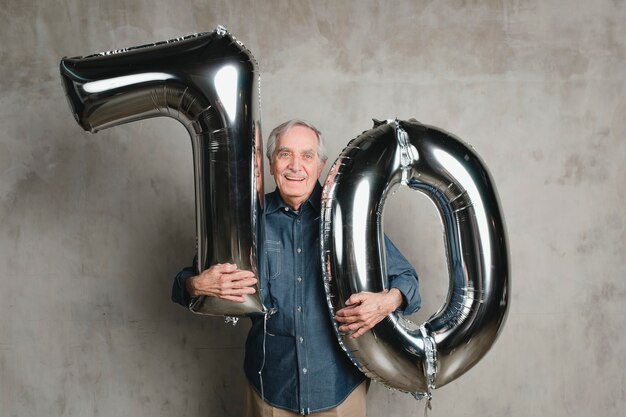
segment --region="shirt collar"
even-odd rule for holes
[[[274,192],[270,193],[266,196],[266,214],[272,213],[278,210],[288,208],[289,210],[293,210],[285,203],[280,195],[278,188],[276,188]],[[301,212],[305,205],[309,204],[315,211],[319,212],[321,205],[321,200],[322,188],[318,180],[315,185],[313,190],[310,196],[301,206],[300,210]]]

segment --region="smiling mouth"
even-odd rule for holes
[[[290,181],[303,181],[307,178],[305,177],[301,177],[299,176],[297,177],[285,175],[284,178]]]

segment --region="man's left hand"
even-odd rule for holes
[[[404,303],[404,298],[401,292],[396,288],[377,293],[365,292],[354,294],[346,301],[346,307],[338,311],[335,316],[336,321],[340,324],[339,331],[349,333],[351,338],[357,338],[372,328],[387,316],[400,307]]]

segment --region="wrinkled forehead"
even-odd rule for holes
[[[304,147],[281,145],[280,143],[279,145],[276,149],[275,153],[287,151],[293,153],[306,154],[310,153],[312,154],[316,154],[317,152],[317,147]]]

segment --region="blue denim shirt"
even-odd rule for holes
[[[266,232],[265,251],[268,262],[268,271],[262,274],[261,289],[264,305],[277,311],[265,321],[262,316],[251,316],[252,324],[246,343],[244,369],[250,384],[265,401],[273,406],[304,414],[321,411],[335,407],[343,401],[365,378],[342,350],[335,335],[327,305],[321,270],[319,251],[319,229],[321,186],[317,184],[311,197],[296,213],[284,203],[277,191],[266,195]],[[421,303],[416,272],[390,241],[386,238],[388,273],[391,288],[399,288],[407,302],[403,313],[409,314],[419,309]],[[172,300],[188,307],[189,297],[185,290],[184,280],[196,272],[191,268],[186,268],[175,278]]]

